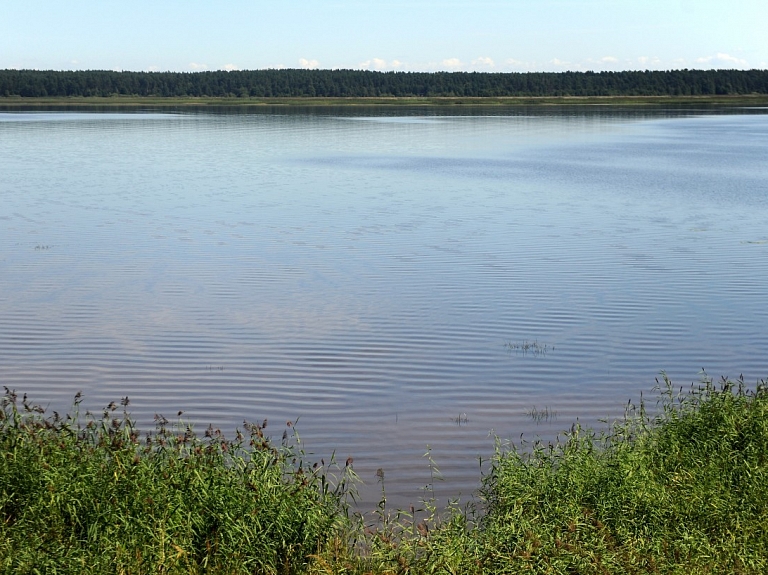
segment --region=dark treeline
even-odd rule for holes
[[[436,72],[432,73],[337,70],[270,69],[249,71],[215,71],[188,73],[166,72],[66,71],[0,70],[0,96],[43,97],[106,97],[114,95],[168,97],[493,97],[518,96],[526,97],[549,96],[677,96],[768,94],[768,70],[708,70],[530,73]]]

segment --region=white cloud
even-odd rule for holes
[[[743,67],[747,67],[747,61],[730,55],[725,53],[717,53],[716,55],[698,58],[695,61],[700,64],[725,64]]]
[[[494,60],[489,57],[479,57],[471,62],[474,67],[486,67],[491,68],[495,67]]]
[[[356,66],[362,70],[396,70],[409,65],[399,60],[393,60],[389,62],[382,58],[372,58],[363,62],[361,62]]]
[[[462,67],[462,62],[457,58],[451,58],[442,60],[442,66],[446,68],[452,69],[456,69]]]
[[[605,56],[598,59],[588,58],[585,60],[577,62],[566,62],[555,60],[562,66],[566,65],[573,70],[606,70],[615,69],[620,61],[617,57],[611,56]],[[624,63],[631,66],[631,62],[627,59]]]
[[[564,61],[557,58],[554,58],[554,59],[550,61],[550,63],[556,66],[561,67],[565,67],[570,65],[571,63],[568,61]]]
[[[318,60],[315,59],[309,60],[300,57],[299,62],[300,67],[306,69],[319,68],[320,64]]]
[[[640,56],[636,60],[640,68],[646,69],[657,68],[662,64],[661,59],[657,57]]]
[[[516,67],[528,67],[528,63],[512,58],[505,60],[505,64],[509,66]]]
[[[366,70],[379,70],[394,69],[402,66],[404,64],[398,60],[394,60],[388,63],[385,59],[377,58],[373,58],[358,64],[358,68]]]
[[[222,69],[228,71],[234,71],[239,69],[236,65],[232,64],[227,64],[223,66]]]
[[[189,64],[189,68],[193,70],[207,70],[208,68],[207,64],[203,64],[192,62]]]
[[[160,71],[160,67],[156,65],[152,65],[147,68],[147,70],[150,72],[156,72]]]

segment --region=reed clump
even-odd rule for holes
[[[66,417],[50,416],[6,388],[0,412],[0,571],[10,573],[305,573],[314,555],[331,555],[339,533],[346,532],[347,502],[353,470],[329,464],[305,467],[298,439],[290,425],[278,443],[266,436],[265,425],[246,425],[232,442],[210,427],[201,438],[184,422],[172,424],[158,415],[154,432],[141,437],[127,412],[128,398],[122,401],[122,411],[113,403],[99,415],[79,415],[80,396],[76,397],[74,413]]]

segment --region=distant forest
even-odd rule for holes
[[[43,97],[106,97],[115,95],[169,97],[482,97],[599,96],[660,96],[768,94],[768,70],[708,70],[530,73],[437,72],[433,73],[342,70],[267,69],[250,71],[160,72],[0,70],[0,96]]]

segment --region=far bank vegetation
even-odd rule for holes
[[[474,72],[385,72],[350,70],[267,69],[239,71],[171,72],[122,72],[98,70],[72,71],[0,70],[0,97],[45,98],[103,97],[118,96],[180,98],[448,98],[549,97],[733,96],[768,93],[768,70],[679,70],[663,71],[486,73]]]

